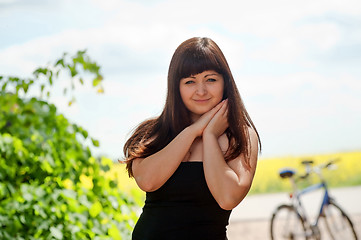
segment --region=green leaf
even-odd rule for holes
[[[23,89],[25,93],[27,93],[29,85],[30,84],[23,83]]]
[[[69,65],[68,63],[68,69],[70,70],[71,76],[72,77],[76,76],[78,73],[76,69],[76,65]]]
[[[109,228],[108,233],[110,237],[114,240],[120,240],[122,239],[119,230],[115,224],[112,224],[111,228]]]
[[[43,161],[41,165],[42,171],[43,169],[46,173],[50,174],[53,173],[53,169],[49,163],[48,161],[44,160]]]
[[[99,85],[101,81],[101,78],[98,78],[98,77],[94,79],[93,80],[92,84],[94,87]]]
[[[49,80],[49,84],[52,85],[53,85],[53,72],[52,71],[48,71],[50,72]]]
[[[16,77],[10,77],[7,79],[11,82],[18,83],[20,80],[20,78]]]
[[[60,73],[66,75],[71,82],[79,81],[82,85],[86,81],[85,76],[96,85],[95,90],[102,89],[101,82],[103,78],[99,71],[100,67],[92,61],[85,51],[79,51],[74,57],[66,54],[54,64],[37,68],[29,78],[0,76],[0,129],[0,239],[72,239],[76,240],[87,239],[120,239],[118,236],[129,237],[137,217],[134,211],[124,211],[123,207],[132,210],[136,202],[144,201],[144,195],[137,194],[128,195],[122,192],[118,186],[118,178],[110,172],[113,168],[112,160],[100,157],[94,157],[86,139],[90,138],[93,146],[99,146],[99,141],[89,136],[88,132],[81,127],[71,123],[65,116],[60,113],[55,105],[49,103],[45,97],[54,92],[54,84]],[[26,93],[32,92],[36,97],[25,97],[26,94],[16,94],[15,90]],[[70,93],[71,103],[75,102],[75,87]],[[87,182],[89,187],[83,187]],[[84,176],[89,176],[84,181]]]
[[[91,140],[93,144],[95,147],[99,147],[99,141],[95,139],[91,138]]]
[[[80,127],[78,130],[82,135],[84,138],[85,140],[88,136],[88,132],[82,128]]]
[[[94,218],[95,217],[103,210],[102,206],[99,201],[96,201],[91,207],[89,211],[90,216]]]
[[[55,66],[62,65],[60,66],[65,67],[64,63],[64,59],[63,58],[59,59],[56,63]]]
[[[49,70],[46,68],[40,68],[36,69],[33,73],[37,78],[40,74],[46,75]]]
[[[2,91],[5,91],[7,86],[7,82],[5,82],[2,87]]]

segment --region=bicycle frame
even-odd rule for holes
[[[310,239],[321,240],[321,231],[325,230],[319,228],[319,222],[321,217],[324,220],[326,229],[329,236],[333,239],[351,239],[356,240],[358,239],[352,222],[347,214],[335,203],[333,198],[329,194],[329,190],[321,171],[322,169],[331,167],[337,159],[312,167],[313,161],[307,160],[302,162],[306,168],[306,173],[303,175],[297,175],[295,170],[288,168],[282,169],[279,173],[281,178],[286,178],[290,180],[292,185],[292,191],[289,196],[292,203],[282,204],[278,206],[272,215],[270,227],[271,227],[271,237],[273,240],[288,239],[294,239],[300,237],[303,239]],[[323,196],[319,199],[322,200],[319,209],[316,207],[316,212],[312,215],[312,219],[308,219],[306,210],[308,207],[302,205],[302,196],[308,193],[318,190],[319,189],[324,189]],[[320,181],[318,183],[309,185],[303,188],[299,188],[297,184],[299,180],[307,179],[312,172],[319,176]]]
[[[323,210],[324,206],[329,204],[331,200],[331,198],[329,195],[327,186],[325,182],[324,181],[320,182],[322,183],[314,184],[296,192],[296,196],[297,201],[296,201],[299,208],[301,208],[302,216],[306,221],[307,222],[309,222],[307,218],[306,212],[303,207],[302,204],[301,200],[301,196],[307,194],[307,193],[315,191],[315,190],[323,188],[324,190],[323,198],[322,201],[321,205],[319,209],[318,215],[316,217],[316,221],[313,223],[309,223],[313,226],[317,226],[318,224],[318,222],[323,213]]]

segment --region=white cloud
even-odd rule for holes
[[[18,0],[0,0],[0,4],[10,4],[18,2]]]
[[[336,25],[332,23],[317,23],[313,24],[309,24],[301,26],[300,28],[295,30],[295,32],[299,33],[296,35],[295,34],[295,38],[299,37],[301,40],[312,45],[314,45],[319,49],[323,50],[327,50],[333,47],[340,41],[341,37],[340,28]]]
[[[252,58],[257,59],[266,60],[272,62],[286,63],[295,62],[300,62],[307,65],[308,64],[315,65],[315,61],[309,59],[305,60],[305,58],[315,53],[327,51],[338,44],[341,38],[340,28],[336,25],[331,23],[317,23],[315,24],[306,24],[299,27],[295,27],[286,32],[282,37],[277,39],[273,44],[270,44],[254,52],[251,56]]]
[[[352,113],[351,109],[359,109],[361,101],[356,93],[361,91],[359,75],[353,75],[332,69],[339,74],[333,75],[318,71],[319,59],[314,59],[315,55],[330,51],[336,47],[345,43],[345,31],[342,25],[330,20],[325,16],[346,15],[351,18],[361,15],[361,2],[356,0],[346,1],[289,1],[285,0],[267,1],[263,0],[249,1],[210,1],[166,1],[144,4],[127,1],[95,1],[91,1],[108,15],[102,26],[84,28],[80,30],[75,27],[55,34],[41,37],[0,50],[0,64],[1,74],[28,75],[38,66],[58,57],[65,51],[70,52],[87,48],[91,57],[103,66],[105,95],[93,100],[94,92],[90,86],[77,88],[78,102],[69,109],[61,97],[55,96],[54,101],[60,109],[87,127],[95,137],[101,138],[101,144],[107,152],[118,152],[118,139],[123,140],[130,129],[144,119],[159,114],[164,104],[166,89],[166,76],[170,59],[176,47],[187,38],[195,36],[208,36],[217,42],[224,53],[239,83],[239,89],[256,122],[268,141],[273,141],[277,134],[291,132],[302,135],[302,131],[313,131],[316,119],[333,121],[331,117],[338,112]],[[361,35],[359,29],[349,26],[350,37],[356,44]],[[279,68],[270,73],[260,73],[264,61]],[[273,143],[265,142],[265,152],[274,150],[268,148]],[[294,69],[282,69],[285,63]],[[245,66],[250,67],[250,71],[244,74]],[[306,140],[296,139],[299,145]]]
[[[268,46],[255,51],[251,56],[251,58],[270,61],[271,62],[275,62],[284,63],[293,62],[298,59],[304,54],[305,50],[305,46],[299,43],[296,39],[290,37],[286,37],[281,39],[275,43]]]
[[[61,33],[49,36],[36,38],[22,44],[14,45],[0,51],[0,64],[4,69],[5,74],[22,74],[29,75],[36,67],[44,65],[51,59],[55,61],[55,58],[61,57],[63,52],[74,52],[87,46],[83,40],[87,39],[92,36],[84,36],[81,32],[74,30],[69,30]]]

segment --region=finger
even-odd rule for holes
[[[219,110],[219,109],[217,106],[215,107],[209,111],[203,114],[204,118],[209,118],[209,120],[214,117],[214,116]]]
[[[226,100],[222,101],[223,103],[223,104],[218,112],[219,112],[219,114],[223,115],[228,108],[228,103],[227,105],[228,101]]]
[[[223,116],[227,117],[228,115],[228,111],[229,113],[228,108],[229,107],[227,107],[223,115]]]
[[[227,103],[225,114],[228,115],[229,109],[228,100]]]
[[[222,101],[215,106],[215,108],[221,109],[225,104],[226,102],[226,100],[224,100]]]
[[[228,116],[229,109],[228,100],[229,99],[227,99],[224,105],[225,105],[225,108],[223,112],[223,116]]]
[[[226,105],[227,104],[225,104],[227,100],[223,100],[214,107],[209,111],[202,115],[204,116],[201,116],[205,119],[207,119],[209,121],[215,117],[215,115],[219,114],[220,109],[222,109],[222,107]]]
[[[212,115],[212,117],[217,113],[218,113],[221,108],[222,110],[222,108],[225,104],[225,100],[224,100],[219,103],[209,111]]]

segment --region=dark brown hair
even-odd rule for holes
[[[248,157],[249,140],[248,127],[253,128],[258,133],[245,108],[232,75],[228,64],[222,52],[216,43],[212,40],[208,38],[191,38],[182,43],[176,50],[171,60],[168,73],[168,84],[166,102],[163,111],[159,117],[142,122],[135,130],[125,144],[123,149],[127,165],[127,169],[129,176],[133,176],[132,169],[132,163],[134,159],[147,157],[161,150],[179,134],[183,129],[191,124],[191,120],[190,115],[181,98],[179,87],[181,79],[208,70],[214,70],[223,76],[224,80],[224,88],[223,99],[228,99],[228,120],[229,126],[225,132],[229,140],[229,146],[224,159],[228,161],[237,157],[242,153],[246,155],[246,164],[250,165]]]

